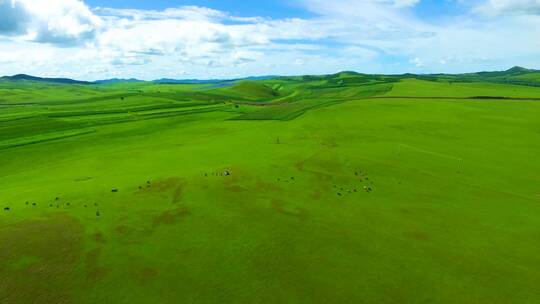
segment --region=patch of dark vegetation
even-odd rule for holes
[[[172,204],[176,204],[180,202],[182,198],[183,190],[183,188],[180,184],[174,191],[172,195],[172,201],[171,199]]]
[[[183,207],[174,209],[162,212],[159,216],[155,217],[153,221],[153,227],[155,228],[161,225],[171,225],[176,223],[180,220],[185,218],[191,215],[191,211],[187,208]]]
[[[81,223],[74,218],[65,214],[56,214],[43,219],[22,221],[12,225],[0,224],[0,267],[2,274],[0,281],[0,291],[4,291],[0,297],[2,303],[74,303],[73,293],[76,289],[76,285],[80,274],[76,269],[82,250],[82,239],[83,227]],[[22,267],[12,267],[26,260]]]
[[[87,181],[92,179],[92,177],[82,177],[84,178],[80,178],[73,180],[76,182],[82,182]]]
[[[88,284],[94,284],[105,277],[108,271],[107,269],[99,265],[99,261],[101,254],[101,248],[98,247],[89,251],[86,255],[85,263],[86,269],[86,279]]]
[[[154,280],[158,276],[159,272],[159,271],[153,268],[148,267],[144,267],[146,268],[138,269],[133,275],[133,276],[138,284],[142,286],[146,286],[147,285]]]
[[[273,209],[280,213],[281,214],[288,216],[294,217],[300,219],[305,219],[308,217],[308,213],[306,209],[299,207],[294,206],[290,206],[283,201],[276,199],[272,199],[271,204]]]
[[[106,243],[105,235],[100,231],[96,232],[92,235],[92,238],[95,242],[103,244]]]

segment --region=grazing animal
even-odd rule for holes
[[[291,180],[294,180],[296,178],[292,177],[291,176]]]
[[[231,175],[229,171],[227,170],[225,170],[223,174],[226,176],[230,176]]]
[[[57,197],[56,196],[55,201],[58,201],[59,199],[59,197]]]
[[[4,211],[10,211],[10,207],[6,207],[5,206]]]
[[[37,205],[34,201],[34,203],[32,203],[32,206],[36,206]]]
[[[98,216],[100,216],[100,212],[98,211],[96,212],[96,216],[100,217]]]
[[[118,192],[118,189],[115,188],[110,191],[114,193]]]
[[[341,193],[337,193],[338,196],[342,196],[342,194]]]

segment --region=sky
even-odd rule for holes
[[[136,78],[146,80],[165,78],[185,79],[190,78],[207,79],[270,75],[328,74],[343,71],[389,74],[409,73],[455,73],[492,70],[504,70],[516,65],[540,69],[540,0],[260,0],[256,1],[224,0],[0,0],[0,75],[28,74],[45,77],[66,77],[84,80],[116,78]]]

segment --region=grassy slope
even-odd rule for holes
[[[501,97],[510,98],[540,98],[540,90],[535,87],[515,85],[505,85],[493,83],[478,82],[468,83],[436,82],[412,79],[404,79],[403,81],[393,84],[394,89],[384,96],[427,97],[452,97],[465,98],[483,96]]]
[[[258,94],[247,97],[226,94],[237,87],[203,91],[191,86],[148,86],[118,85],[101,88],[58,87],[58,97],[22,88],[18,95],[38,106],[0,107],[0,142],[90,129],[94,132],[52,141],[13,146],[0,150],[0,203],[12,209],[0,212],[0,303],[98,303],[279,303],[534,303],[539,302],[540,264],[538,240],[540,228],[540,160],[540,102],[519,100],[416,99],[370,98],[387,96],[454,97],[487,96],[537,97],[540,89],[532,87],[485,84],[449,84],[414,80],[377,84],[377,80],[340,82],[334,79],[268,80],[264,85],[280,92],[266,107],[248,105]],[[55,117],[51,113],[117,110],[121,113]],[[80,103],[55,103],[69,98],[69,90],[83,90]],[[116,94],[143,90],[143,94],[121,100]],[[172,112],[185,103],[199,112]],[[150,105],[154,108],[133,114],[131,110]],[[89,101],[86,95],[114,97]],[[229,104],[231,100],[243,105],[237,108]],[[373,187],[373,193],[364,192],[363,187]],[[226,169],[232,176],[219,176]]]

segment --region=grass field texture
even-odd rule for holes
[[[0,303],[502,303],[540,303],[540,87],[535,85],[537,75],[467,75],[457,79],[448,77],[372,76],[352,72],[326,76],[281,77],[262,81],[241,81],[228,85],[125,83],[105,85],[74,85],[0,80]]]

